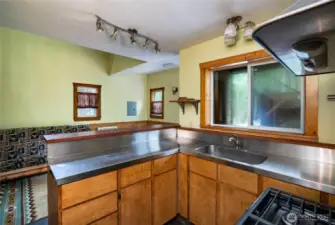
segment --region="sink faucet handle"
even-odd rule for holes
[[[229,143],[233,144],[236,149],[240,149],[243,145],[243,140],[239,139],[239,137],[235,135],[234,135],[230,137],[229,137],[228,141]]]

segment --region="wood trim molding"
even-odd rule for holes
[[[88,84],[78,83],[73,83],[73,117],[74,121],[88,121],[101,120],[101,85]],[[93,117],[78,117],[77,113],[78,105],[78,93],[77,88],[79,87],[85,87],[94,88],[98,89],[98,101],[97,116]]]
[[[223,133],[252,137],[267,137],[273,139],[293,140],[305,142],[318,142],[318,86],[317,77],[314,76],[304,77],[305,83],[305,128],[304,134],[294,134],[270,131],[248,129],[230,128],[218,126],[211,126],[211,103],[212,99],[211,88],[211,71],[216,68],[236,63],[247,61],[247,62],[268,60],[272,57],[264,50],[260,50],[258,51],[252,52],[225,58],[203,63],[200,64],[201,88],[200,121],[200,127],[205,129],[221,131]]]
[[[15,170],[7,172],[0,173],[0,182],[4,182],[3,181],[16,179],[24,177],[29,176],[35,175],[48,172],[48,165],[46,164],[40,164],[42,165],[33,166],[25,168]]]
[[[165,94],[164,92],[165,88],[163,87],[159,88],[150,89],[150,110],[149,115],[150,113],[150,118],[155,119],[164,119],[164,94]],[[160,116],[156,116],[151,114],[152,110],[152,93],[157,91],[162,91],[162,115]]]

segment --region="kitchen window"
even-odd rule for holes
[[[73,82],[74,96],[74,121],[100,120],[101,118],[101,85],[100,85],[74,83]]]
[[[164,88],[156,88],[154,89],[150,89],[150,118],[161,119],[165,118],[164,117]]]
[[[292,133],[303,133],[304,123],[304,112],[303,108],[304,104],[304,81],[301,77],[297,77],[291,72],[279,63],[272,61],[271,62],[253,63],[248,64],[229,69],[220,69],[213,71],[212,76],[214,95],[213,102],[213,111],[214,125],[254,129],[278,131]]]
[[[229,134],[261,137],[267,139],[275,139],[316,142],[317,140],[318,100],[318,82],[317,77],[313,76],[307,77],[297,77],[280,64],[272,59],[270,55],[263,50],[221,59],[200,64],[201,78],[201,102],[200,127],[218,131]]]

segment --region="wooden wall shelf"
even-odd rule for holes
[[[180,106],[182,110],[183,114],[185,114],[185,104],[192,104],[195,108],[196,113],[198,116],[198,111],[200,100],[190,99],[180,99],[178,100],[171,100],[168,102],[174,103],[178,103]]]

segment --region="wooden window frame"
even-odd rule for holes
[[[160,88],[158,88],[150,89],[150,113],[149,111],[150,115],[150,118],[155,119],[164,119],[164,89],[166,88],[162,87]],[[152,97],[152,93],[157,91],[162,91],[162,101],[158,101],[158,102],[162,102],[162,116],[155,116],[151,114],[152,110],[152,102],[153,104]]]
[[[304,133],[302,134],[289,133],[273,131],[260,130],[240,128],[236,128],[217,126],[211,124],[211,118],[212,114],[211,109],[212,96],[211,89],[211,74],[213,69],[228,65],[247,61],[249,63],[256,61],[269,60],[273,58],[264,50],[261,50],[253,52],[247,53],[220,59],[199,64],[200,68],[201,90],[200,120],[200,127],[203,129],[215,130],[225,134],[236,135],[247,137],[261,137],[266,140],[271,139],[291,140],[307,142],[318,142],[318,80],[316,76],[303,77],[305,86],[305,116]]]
[[[86,121],[101,120],[101,85],[88,84],[80,83],[73,83],[73,117],[74,121]],[[78,112],[78,90],[77,92],[78,87],[96,88],[98,91],[98,100],[97,115],[94,117],[78,117],[77,110]]]

